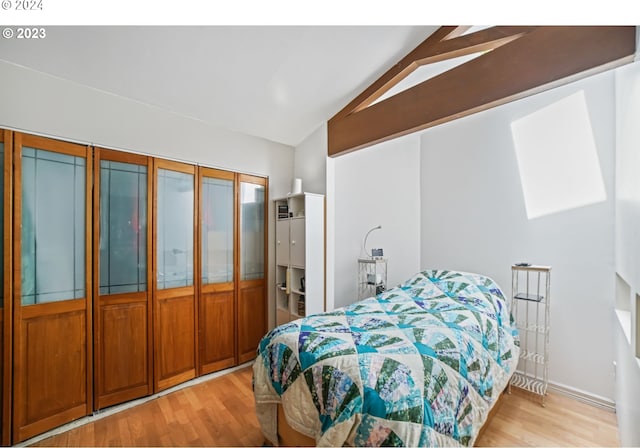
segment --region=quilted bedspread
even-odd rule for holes
[[[276,403],[282,403],[288,424],[294,429],[315,439],[319,446],[419,446],[472,445],[491,408],[506,385],[517,364],[519,351],[517,331],[509,312],[507,299],[493,280],[482,275],[446,270],[433,270],[419,273],[404,283],[381,294],[326,313],[309,316],[275,328],[261,340],[253,367],[256,410],[265,438],[277,444]]]

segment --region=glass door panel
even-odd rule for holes
[[[193,218],[194,214],[194,175],[163,169],[158,169],[158,190],[157,213],[158,218],[157,247],[157,288],[162,290],[171,288],[193,286],[194,232]]]
[[[101,160],[100,168],[100,295],[146,291],[147,261],[147,166],[106,160]]]
[[[241,280],[246,280],[263,279],[265,271],[265,189],[264,185],[259,185],[247,182],[241,182],[240,187],[240,211],[241,245],[240,268]]]
[[[85,158],[34,148],[22,147],[22,227],[21,231],[22,249],[22,278],[21,289],[23,306],[85,297],[85,201],[86,164]]]
[[[201,222],[202,242],[201,246],[202,284],[224,283],[233,281],[234,269],[234,184],[233,179],[220,179],[209,177],[202,177],[201,190],[202,194],[201,207]]]

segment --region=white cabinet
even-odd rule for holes
[[[280,325],[295,319],[324,311],[325,307],[325,242],[324,195],[310,193],[302,193],[275,200],[276,266],[275,278],[276,282],[276,324]]]
[[[308,221],[303,217],[298,217],[290,219],[290,265],[294,267],[301,268],[305,267],[306,250],[305,233],[305,227]]]
[[[511,311],[519,331],[520,347],[520,357],[517,369],[513,375],[510,384],[541,396],[541,403],[544,407],[544,399],[547,392],[548,380],[550,305],[550,277],[551,267],[547,266],[523,265],[512,265],[512,284]]]
[[[289,236],[290,224],[288,219],[284,220],[278,220],[276,224],[276,262],[281,265],[288,266],[289,264]]]

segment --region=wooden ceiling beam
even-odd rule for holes
[[[518,38],[525,34],[537,28],[532,26],[498,26],[479,31],[452,39],[443,40],[432,45],[421,54],[417,54],[413,55],[413,52],[408,55],[414,57],[417,64],[421,65],[467,55],[479,52],[491,50]]]
[[[458,27],[443,27],[438,30],[345,107],[328,122],[328,156],[335,156],[445,122],[590,75],[631,61],[635,52],[635,26],[543,26],[539,27],[495,27],[464,36],[451,37]],[[441,57],[445,59],[454,55],[469,54],[488,45],[494,50],[375,104],[369,105],[400,79],[422,63]]]
[[[417,66],[415,62],[415,53],[425,52],[420,48],[426,48],[448,38],[457,36],[457,32],[463,32],[454,26],[443,26],[438,29],[410,53],[406,56],[366,89],[333,117],[332,119],[337,119],[349,115],[366,101],[371,103],[399,81],[412,72]]]
[[[403,79],[421,66],[454,58],[494,49],[515,39],[537,27],[517,27],[505,26],[503,27],[495,27],[458,37],[456,34],[465,30],[470,27],[445,27],[456,29],[451,32],[447,32],[446,36],[437,41],[441,34],[430,36],[364,92],[335,116],[345,116],[368,107]]]

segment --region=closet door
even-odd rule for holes
[[[200,275],[199,314],[200,374],[205,374],[236,365],[236,317],[235,260],[236,244],[235,231],[236,201],[234,173],[206,168],[199,168],[200,201]]]
[[[195,287],[194,279],[195,255],[194,237],[197,233],[195,201],[196,195],[195,166],[163,160],[154,159],[154,166],[154,263],[155,280],[154,285],[154,391],[158,392],[195,377],[197,362],[197,333]]]
[[[15,443],[90,413],[92,409],[92,382],[91,301],[87,298],[91,292],[91,216],[89,204],[91,183],[90,156],[89,148],[78,145],[16,133],[14,161],[15,170],[14,265],[14,389],[13,438]]]
[[[149,223],[151,203],[151,158],[144,156],[96,148],[94,166],[95,179],[94,204],[94,293],[95,408],[99,409],[150,394],[153,390],[151,334],[151,272],[149,268],[151,257],[151,235]]]
[[[0,410],[0,444],[7,446],[11,444],[11,354],[11,312],[12,308],[11,293],[11,235],[12,203],[11,199],[12,163],[12,135],[10,131],[0,130],[0,197],[2,197],[2,220],[0,220],[0,229],[2,236],[0,240],[0,254],[2,254],[2,262],[3,268],[0,272],[0,323],[0,401],[1,405]]]
[[[267,179],[258,177],[245,175],[239,175],[239,252],[238,323],[238,363],[243,363],[255,358],[257,345],[267,329],[267,320],[266,269],[267,263],[266,258],[265,241],[267,233],[266,213]]]

